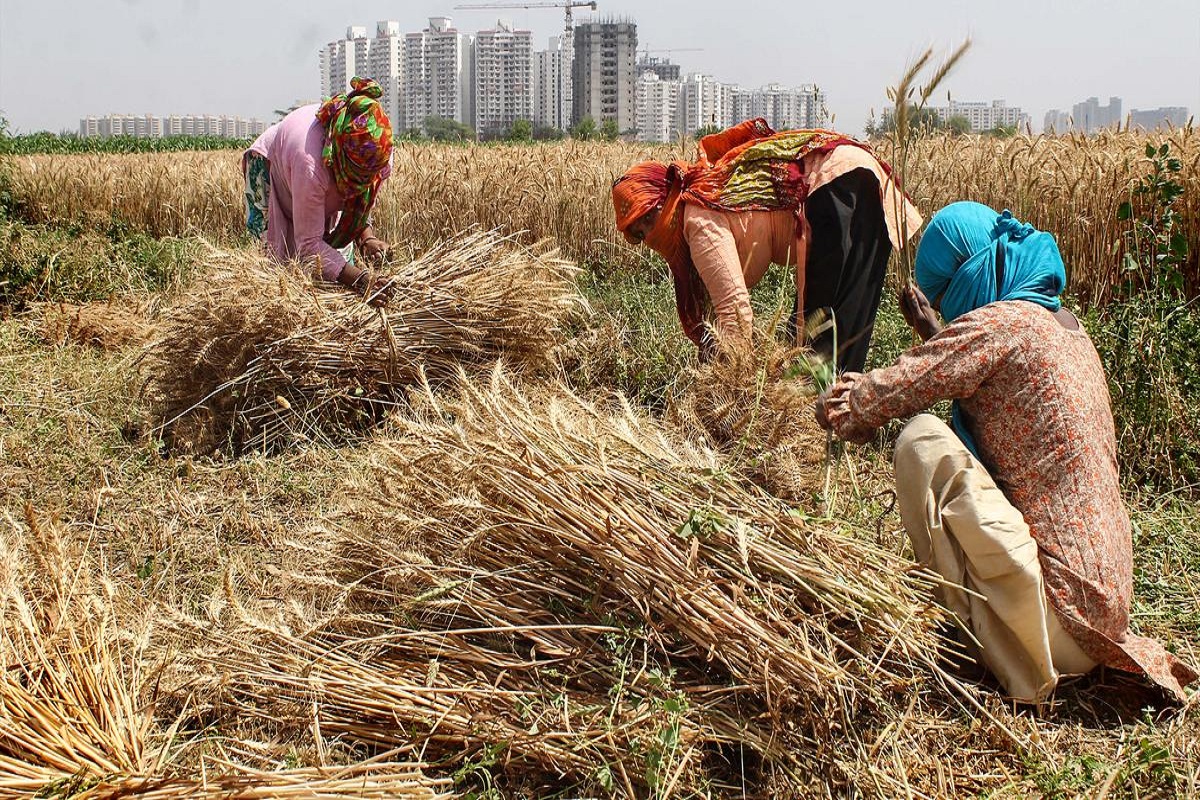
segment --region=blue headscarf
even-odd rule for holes
[[[957,202],[943,208],[932,217],[921,240],[915,263],[915,278],[922,292],[932,301],[941,296],[940,311],[946,322],[996,301],[1025,300],[1057,312],[1061,307],[1060,295],[1066,284],[1065,267],[1054,237],[1014,218],[1008,209],[999,215],[987,205],[971,202]],[[960,408],[956,401],[952,420],[955,430],[974,455],[979,456],[975,442],[964,424]],[[998,281],[997,254],[1000,249],[1004,255],[1003,271]]]

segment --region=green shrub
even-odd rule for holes
[[[72,227],[34,226],[0,218],[0,304],[20,306],[27,302],[52,301],[80,302],[105,299],[115,295],[163,290],[178,284],[197,260],[197,248],[192,241],[172,237],[158,238],[118,231],[109,234]]]
[[[1083,319],[1102,359],[1109,380],[1122,471],[1128,480],[1170,490],[1200,483],[1200,360],[1200,306],[1176,294],[1161,290],[1147,290],[1091,311]]]

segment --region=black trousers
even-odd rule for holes
[[[806,212],[811,230],[811,242],[806,266],[804,318],[821,309],[831,311],[835,328],[817,336],[809,343],[817,351],[832,357],[836,338],[839,371],[860,371],[864,368],[873,325],[878,311],[888,260],[892,249],[884,217],[878,180],[870,170],[856,169],[835,179],[811,194],[806,201]],[[802,325],[797,299],[787,328],[792,341],[798,325]]]

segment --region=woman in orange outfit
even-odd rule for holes
[[[789,331],[795,336],[801,311],[806,315],[823,308],[833,311],[840,368],[862,370],[891,249],[899,249],[919,228],[923,219],[893,181],[889,167],[874,156],[868,146],[837,133],[820,130],[775,132],[760,118],[701,139],[698,162],[647,162],[633,167],[615,183],[612,190],[618,228],[632,244],[644,242],[667,260],[674,280],[677,308],[686,335],[706,353],[712,343],[703,323],[706,301],[714,308],[717,334],[724,340],[748,338],[753,319],[748,293],[772,263],[795,268],[797,296]],[[831,330],[810,344],[831,355],[835,332]]]

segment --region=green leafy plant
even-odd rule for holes
[[[1128,221],[1130,226],[1126,236],[1125,270],[1126,274],[1125,292],[1129,294],[1140,286],[1163,289],[1172,294],[1182,294],[1185,288],[1184,271],[1189,255],[1188,239],[1176,203],[1184,195],[1184,187],[1179,178],[1184,166],[1182,160],[1172,155],[1170,144],[1165,142],[1156,147],[1153,143],[1146,144],[1145,153],[1152,169],[1132,186],[1129,198],[1118,207],[1117,216],[1119,220]]]

